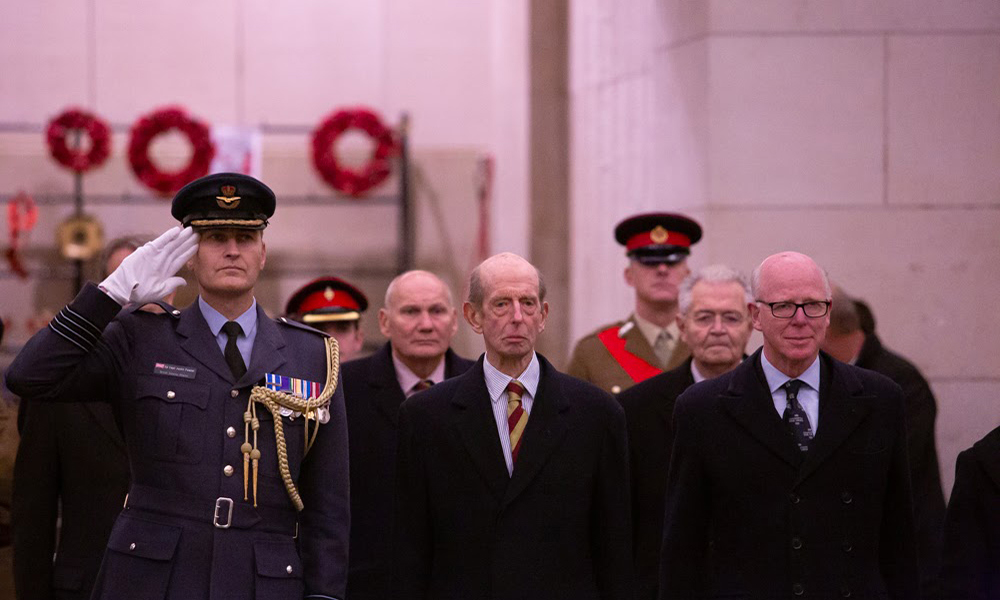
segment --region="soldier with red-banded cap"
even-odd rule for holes
[[[702,229],[698,223],[684,215],[669,213],[646,213],[627,218],[615,227],[615,239],[625,247],[629,262],[624,271],[625,282],[635,289],[635,310],[624,320],[602,326],[579,341],[574,348],[567,372],[615,394],[641,381],[677,366],[691,354],[681,340],[676,321],[679,285],[690,272],[686,262],[691,246],[702,238]]]
[[[340,278],[330,276],[319,278],[308,283],[295,292],[287,302],[285,312],[287,317],[323,331],[338,341],[341,363],[357,357],[363,346],[364,336],[360,326],[360,318],[368,306],[368,299],[359,289]]]

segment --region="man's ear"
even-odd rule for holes
[[[680,334],[681,339],[685,339],[684,338],[686,327],[686,319],[681,314],[677,314],[675,318]]]
[[[263,269],[266,262],[266,245],[262,240],[261,242],[262,246],[261,259],[260,264],[260,268]]]
[[[380,308],[377,315],[378,319],[379,329],[381,333],[384,337],[389,338],[388,314],[385,308]]]
[[[750,302],[752,303],[748,303],[748,308],[750,313],[751,321],[755,330],[762,331],[760,320],[760,307],[754,302]]]
[[[483,332],[481,320],[481,316],[474,305],[467,301],[463,303],[463,314],[466,320],[470,325],[475,333],[482,334]]]

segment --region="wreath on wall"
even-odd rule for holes
[[[366,108],[354,108],[335,111],[322,121],[312,135],[312,154],[313,164],[323,179],[336,190],[351,196],[358,196],[382,183],[388,176],[391,170],[390,159],[397,153],[397,145],[393,131],[384,125],[377,114]],[[351,169],[342,165],[335,152],[336,141],[349,129],[357,129],[368,135],[374,143],[374,148],[366,163],[357,169]]]
[[[72,108],[61,113],[48,124],[46,136],[50,154],[58,163],[78,173],[82,173],[100,166],[110,155],[110,130],[106,123],[94,115],[80,109]],[[85,145],[80,138],[71,149],[68,139],[70,133],[76,131],[89,137],[89,150],[84,151]]]
[[[191,181],[207,174],[215,154],[215,147],[211,139],[208,126],[201,122],[188,116],[184,110],[176,107],[167,107],[155,111],[139,119],[132,128],[128,154],[131,167],[137,178],[146,186],[163,194],[172,194]],[[175,129],[188,138],[192,148],[192,153],[189,163],[182,169],[171,172],[165,172],[159,169],[149,155],[149,149],[152,142],[156,137]]]

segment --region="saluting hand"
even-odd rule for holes
[[[140,305],[160,300],[187,282],[181,277],[175,276],[181,267],[197,252],[199,236],[192,228],[173,227],[154,240],[145,244],[123,260],[119,267],[100,284],[100,288],[121,305],[132,303]]]

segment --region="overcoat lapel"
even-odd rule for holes
[[[451,399],[451,403],[456,412],[453,427],[487,486],[498,502],[502,499],[510,481],[506,467],[488,392],[485,382],[481,357],[478,363],[461,376],[459,385]],[[527,428],[531,427],[531,418]]]
[[[996,443],[994,436],[989,436],[973,446],[973,451],[977,460],[981,465],[995,485],[1000,486],[1000,444]]]
[[[258,383],[264,379],[266,373],[277,373],[281,366],[285,365],[286,359],[283,350],[285,343],[276,323],[268,317],[258,303],[257,308],[257,331],[252,350],[250,364],[245,374],[237,383],[242,386]],[[320,386],[324,385],[326,381],[319,381]]]
[[[847,369],[836,364],[825,354],[820,355],[821,368],[819,414],[819,425],[799,475],[799,482],[810,474],[839,447],[867,416],[874,397],[864,394],[862,383]]]
[[[688,388],[694,385],[694,379],[691,373],[691,367],[692,359],[688,358],[677,368],[684,367],[684,372],[683,377],[676,385],[669,388],[660,390],[660,396],[655,404],[656,409],[665,431],[669,432],[672,427],[672,415],[675,402],[668,402],[664,400],[664,395],[669,394],[675,398],[681,393]]]
[[[391,354],[391,343],[386,343],[372,358],[367,376],[367,383],[372,389],[371,398],[376,410],[393,425],[397,425],[399,408],[406,396],[399,385]]]
[[[739,365],[729,387],[722,400],[722,404],[731,416],[756,439],[784,461],[797,468],[803,461],[801,454],[774,408],[772,397],[760,368],[760,349],[756,354]]]
[[[504,499],[504,505],[509,504],[525,489],[542,468],[552,453],[562,440],[568,428],[568,413],[571,405],[564,395],[551,365],[539,355],[541,374],[539,386],[523,436],[519,453]],[[498,434],[494,425],[494,439]]]
[[[227,381],[235,383],[231,372],[199,308],[199,303],[196,301],[187,308],[181,311],[176,331],[183,338],[180,343],[182,349],[198,361]]]

